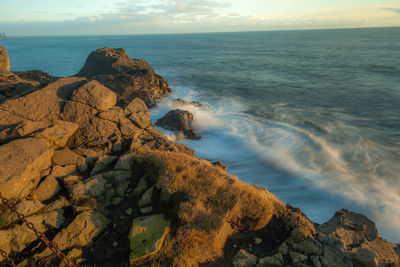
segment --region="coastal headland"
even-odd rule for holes
[[[186,146],[170,140],[150,122],[150,108],[171,91],[166,80],[155,72],[145,60],[129,58],[124,49],[103,48],[92,52],[81,70],[73,77],[55,77],[37,70],[11,73],[6,49],[0,47],[0,192],[3,200],[0,206],[0,248],[19,266],[59,266],[62,260],[46,246],[24,220],[30,222],[76,265],[91,266],[338,266],[400,266],[400,246],[381,238],[374,222],[363,215],[344,209],[338,210],[329,221],[321,225],[311,222],[302,211],[284,203],[266,189],[244,183],[229,174],[222,162],[212,163],[194,156],[194,151]],[[174,110],[159,122],[161,126],[175,130],[181,138],[199,138],[191,127],[192,114],[183,110]],[[8,265],[9,261],[0,255],[0,264]]]

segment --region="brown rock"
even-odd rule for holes
[[[0,189],[3,196],[10,198],[21,199],[27,196],[36,186],[40,178],[40,172],[47,169],[51,166],[51,159],[54,153],[51,145],[46,141],[42,139],[32,138],[23,139],[15,140],[7,144],[0,146]]]
[[[117,95],[112,91],[101,84],[95,80],[93,80],[88,82],[74,91],[71,97],[71,100],[85,104],[91,107],[101,111],[105,111],[109,109],[115,105],[117,100]]]
[[[7,55],[7,51],[4,47],[0,46],[0,71],[10,71],[10,64],[9,59]]]
[[[54,146],[63,147],[67,144],[69,138],[77,131],[79,127],[77,124],[69,122],[58,120],[53,125],[48,128],[37,134],[37,137],[44,138]]]
[[[101,213],[93,211],[85,211],[77,216],[70,224],[54,237],[53,242],[57,245],[60,250],[64,250],[75,247],[82,247],[86,246],[91,243],[96,236],[107,226],[108,222],[107,220]]]
[[[194,139],[199,139],[200,137],[195,134],[194,131],[193,118],[193,114],[188,111],[186,111],[177,109],[175,110],[169,111],[165,116],[157,121],[156,124],[157,125],[169,130],[173,130],[182,132],[187,138]]]
[[[39,185],[35,191],[33,195],[33,199],[41,201],[44,201],[49,199],[53,197],[59,192],[60,188],[60,187],[57,181],[54,177],[54,176],[49,175],[51,176],[46,177]]]
[[[122,104],[127,104],[135,98],[139,97],[149,106],[154,106],[159,99],[171,91],[166,81],[152,70],[148,63],[143,60],[129,58],[124,49],[118,49],[102,48],[91,53],[87,59],[84,66],[77,75],[78,76],[94,79],[98,81],[118,94],[118,99]]]
[[[53,159],[52,159],[54,164],[65,166],[66,165],[73,165],[77,164],[77,161],[79,156],[68,148],[66,148],[64,149],[55,151],[54,154]]]

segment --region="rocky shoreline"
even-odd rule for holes
[[[400,266],[400,246],[381,238],[373,222],[363,215],[342,209],[323,225],[314,224],[298,209],[284,204],[265,189],[244,183],[227,173],[223,163],[212,163],[194,156],[194,150],[170,140],[152,125],[149,108],[156,105],[157,101],[170,92],[169,84],[143,60],[130,59],[123,49],[102,48],[91,53],[81,71],[74,77],[54,77],[40,71],[11,72],[6,50],[0,47],[0,193],[14,204],[17,210],[75,263],[84,266],[328,266]],[[0,205],[0,246],[18,266],[59,266],[61,262],[14,213],[4,203]],[[183,138],[197,138],[191,123],[192,115],[182,110],[175,110],[159,123],[176,131]],[[7,261],[0,255],[0,266],[7,266]]]

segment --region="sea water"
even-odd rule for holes
[[[144,58],[159,73],[165,77],[171,86],[173,94],[164,99],[157,108],[152,109],[152,118],[154,122],[172,108],[171,100],[178,98],[203,103],[201,107],[177,107],[188,109],[193,112],[197,130],[203,139],[195,141],[188,140],[178,141],[196,150],[196,155],[214,161],[221,161],[230,167],[228,171],[245,182],[265,187],[285,202],[302,209],[311,220],[322,223],[330,218],[336,210],[343,207],[365,214],[375,221],[383,236],[394,242],[400,242],[400,135],[400,28],[292,31],[162,35],[100,36],[37,37],[13,37],[0,41],[8,50],[13,70],[25,70],[40,69],[53,75],[67,76],[76,74],[83,65],[88,54],[95,49],[103,47],[124,47],[131,58]]]

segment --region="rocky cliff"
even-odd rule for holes
[[[10,201],[20,213],[73,261],[78,265],[91,266],[322,266],[400,266],[399,246],[381,238],[373,222],[363,215],[340,209],[326,224],[318,225],[312,222],[299,210],[283,203],[265,189],[244,183],[227,173],[222,164],[214,164],[194,156],[190,148],[170,141],[152,125],[148,108],[170,90],[163,78],[154,73],[146,62],[129,58],[124,50],[103,48],[92,53],[77,77],[58,78],[39,72],[6,73],[0,83],[0,193]],[[60,258],[42,243],[26,223],[4,203],[0,205],[0,247],[20,266],[60,266]],[[0,261],[4,266],[8,262],[0,255]]]

